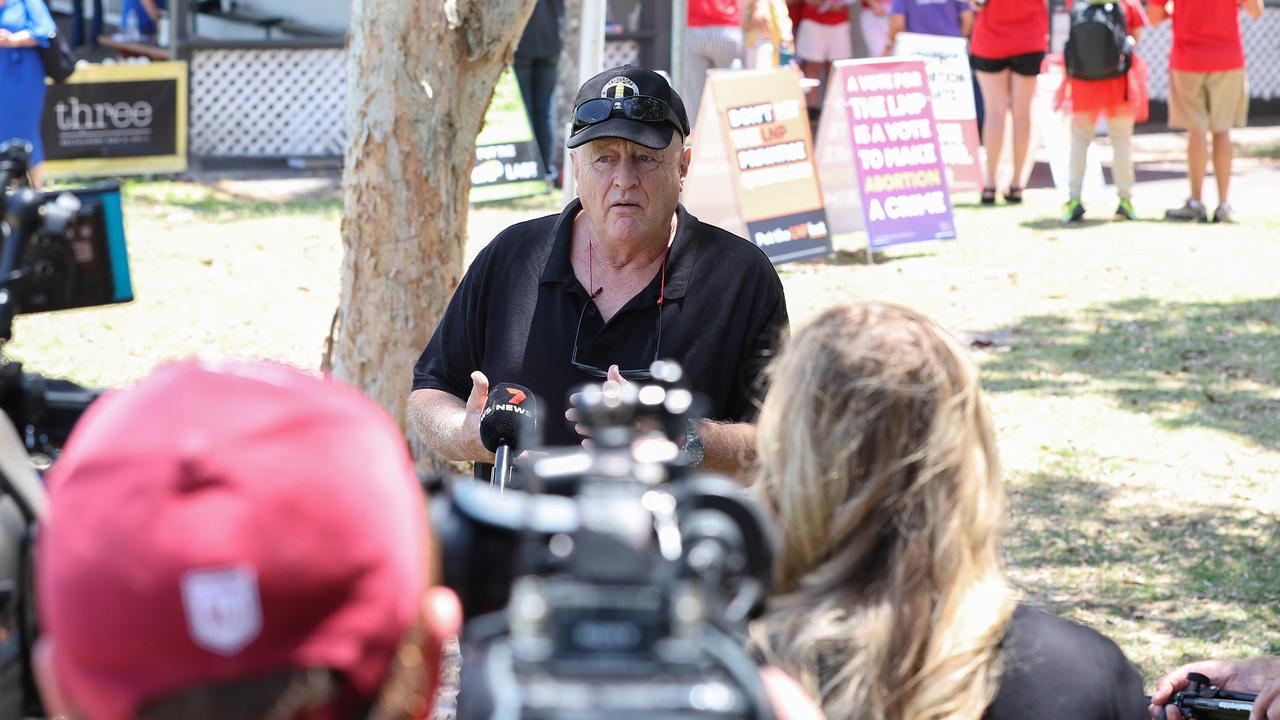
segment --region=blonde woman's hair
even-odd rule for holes
[[[1002,667],[1000,645],[1015,604],[999,559],[1005,500],[991,420],[981,393],[977,368],[957,340],[921,314],[897,305],[871,303],[830,308],[799,332],[771,369],[771,387],[759,417],[759,491],[779,523],[782,541],[770,611],[752,632],[767,656],[814,693],[831,719],[917,720],[936,718],[980,718],[996,694]]]

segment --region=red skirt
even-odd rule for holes
[[[1137,124],[1145,121],[1149,118],[1148,95],[1148,66],[1136,52],[1133,56],[1133,65],[1125,76],[1103,80],[1085,80],[1067,77],[1061,85],[1055,98],[1055,108],[1070,113],[1089,113],[1096,117],[1100,114],[1110,117],[1131,114]]]

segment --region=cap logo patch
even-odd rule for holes
[[[262,615],[256,573],[251,567],[240,566],[213,570],[196,570],[186,573],[181,579],[181,590],[188,629],[194,643],[199,647],[224,656],[234,655],[259,636],[262,625]]]
[[[639,88],[631,79],[624,76],[617,76],[606,82],[602,91],[601,96],[607,98],[619,99],[632,96],[639,95]]]

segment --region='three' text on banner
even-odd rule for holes
[[[187,168],[187,63],[177,61],[149,63],[142,65],[89,65],[79,67],[65,83],[50,84],[47,91],[41,129],[46,159],[45,170],[50,177],[184,172]]]

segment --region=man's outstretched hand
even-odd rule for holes
[[[1152,719],[1157,720],[1161,709],[1166,709],[1168,720],[1185,720],[1177,708],[1169,704],[1176,693],[1186,690],[1191,685],[1187,677],[1189,673],[1198,673],[1209,678],[1211,683],[1228,691],[1258,693],[1250,720],[1280,720],[1280,657],[1260,657],[1248,659],[1200,661],[1182,665],[1158,679],[1149,710]]]

